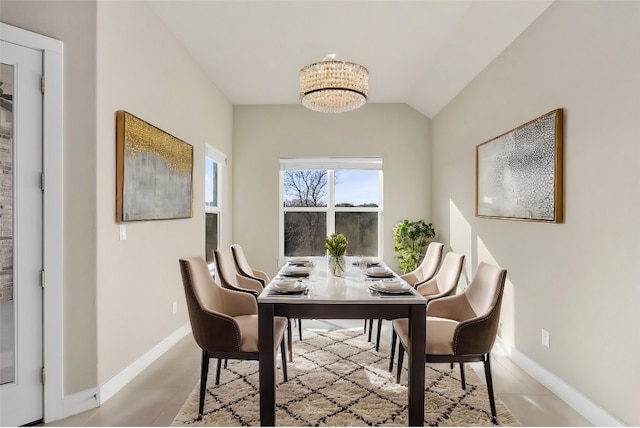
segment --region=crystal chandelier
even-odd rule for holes
[[[334,113],[350,111],[358,108],[365,104],[368,96],[368,70],[364,67],[355,63],[336,60],[335,54],[330,54],[322,61],[305,66],[300,72],[300,100],[304,106],[314,111]]]

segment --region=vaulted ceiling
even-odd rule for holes
[[[336,54],[338,59],[360,63],[369,69],[369,103],[406,103],[431,119],[445,106],[545,10],[554,0],[341,0],[280,0],[146,0],[168,28],[184,46],[216,85],[233,104],[295,104],[299,102],[299,71],[304,65],[322,60],[327,54]]]

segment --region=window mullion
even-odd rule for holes
[[[335,172],[332,168],[327,171],[327,182],[328,186],[327,193],[327,236],[335,232]]]

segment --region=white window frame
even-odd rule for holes
[[[327,216],[327,236],[335,231],[335,218],[336,212],[378,212],[378,257],[383,259],[384,236],[382,232],[384,208],[383,199],[383,159],[378,157],[368,158],[280,158],[279,190],[279,265],[285,264],[284,245],[284,212],[325,212]],[[379,170],[379,207],[335,207],[335,170]],[[291,170],[327,170],[327,207],[284,207],[284,172]]]

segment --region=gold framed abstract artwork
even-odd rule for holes
[[[490,218],[559,223],[563,221],[563,109],[556,109],[499,136],[476,146],[476,216]]]
[[[116,112],[116,218],[117,222],[186,218],[192,217],[193,146],[171,135],[135,116],[122,110]]]

